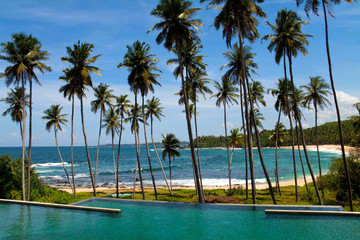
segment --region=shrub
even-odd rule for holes
[[[236,188],[232,188],[231,190],[229,189],[226,194],[228,195],[226,196],[241,195],[245,195],[246,191],[245,190],[242,186],[240,186]]]

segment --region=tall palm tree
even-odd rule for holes
[[[256,27],[258,24],[258,20],[253,16],[266,17],[265,13],[257,3],[263,2],[263,0],[211,0],[209,6],[218,5],[224,3],[219,14],[215,17],[214,25],[216,29],[223,28],[223,36],[226,40],[227,45],[231,47],[231,41],[234,36],[238,37],[240,52],[241,56],[240,61],[242,85],[245,96],[250,92],[248,78],[245,61],[245,54],[243,50],[244,38],[251,42],[255,41],[259,35]],[[255,191],[256,187],[255,187],[253,163],[254,156],[253,155],[253,143],[251,129],[248,127],[247,132],[248,149],[249,153],[250,170],[252,181],[252,193],[253,203],[256,204]],[[248,98],[244,97],[246,126],[250,125],[250,116],[248,110],[248,105],[250,108],[250,112],[254,110],[252,102],[251,100],[248,104]],[[262,156],[261,145],[259,141],[258,131],[255,131],[257,139],[259,155],[265,175],[267,176],[266,169]],[[267,177],[269,188],[274,204],[276,201],[272,189],[270,179]],[[200,2],[204,2],[206,0],[200,0]]]
[[[71,48],[70,46],[66,47],[68,56],[60,58],[62,61],[71,64],[68,73],[69,79],[75,82],[76,90],[78,96],[80,100],[80,108],[81,112],[82,128],[86,150],[86,152],[89,168],[90,175],[93,191],[93,195],[96,196],[96,190],[93,175],[90,156],[88,146],[85,128],[83,109],[83,98],[86,97],[85,90],[87,90],[86,86],[92,86],[92,82],[90,74],[93,73],[97,74],[101,76],[100,69],[90,64],[95,63],[100,55],[90,57],[91,52],[93,51],[94,45],[87,43],[82,43],[79,41]]]
[[[41,44],[36,38],[31,35],[27,35],[23,33],[16,33],[12,35],[12,42],[2,43],[2,52],[6,55],[0,55],[0,59],[3,60],[8,61],[11,65],[7,67],[1,77],[7,77],[6,83],[8,86],[13,83],[17,85],[21,83],[23,90],[23,106],[25,110],[25,90],[24,86],[27,80],[29,83],[30,96],[29,103],[29,144],[28,148],[27,191],[26,199],[30,200],[30,182],[31,160],[32,129],[32,79],[34,78],[38,84],[42,85],[34,72],[37,68],[42,74],[45,71],[51,71],[50,67],[46,65],[41,61],[48,59],[49,53],[41,50]],[[24,172],[25,160],[25,155],[26,151],[25,146],[25,115],[23,115],[23,128],[22,167],[22,182],[23,200],[25,200],[25,176]]]
[[[165,182],[168,188],[171,195],[173,194],[168,183],[165,172],[156,148],[153,136],[153,125],[154,117],[161,121],[161,116],[164,116],[162,112],[163,109],[165,109],[159,105],[161,105],[160,100],[161,99],[157,98],[154,97],[150,99],[147,99],[145,107],[146,111],[145,116],[146,114],[146,118],[149,118],[150,116],[151,132],[151,138],[153,146],[155,152],[162,170]]]
[[[111,108],[105,113],[104,121],[103,119],[104,124],[101,126],[104,128],[106,128],[106,133],[107,135],[111,133],[112,143],[112,153],[113,157],[114,173],[115,181],[117,181],[117,170],[115,160],[114,144],[114,140],[115,134],[117,134],[120,130],[120,115],[116,113],[115,109],[113,107],[109,107]]]
[[[312,105],[314,106],[315,114],[315,131],[316,139],[317,151],[319,167],[319,172],[320,176],[322,175],[321,168],[320,154],[319,150],[318,141],[318,137],[317,120],[318,106],[322,111],[326,105],[327,104],[331,105],[330,101],[326,98],[327,94],[331,93],[326,89],[330,89],[330,87],[325,81],[322,77],[318,76],[315,77],[310,77],[310,83],[307,85],[302,85],[301,88],[304,88],[307,92],[305,93],[304,100],[306,105],[310,108],[311,104]]]
[[[348,188],[350,207],[351,211],[353,211],[352,193],[350,176],[348,166],[346,161],[345,150],[342,132],[341,119],[340,113],[337,100],[335,86],[333,77],[332,72],[332,66],[330,52],[329,39],[328,32],[328,28],[327,11],[332,17],[331,8],[332,4],[340,4],[342,0],[321,0],[323,10],[325,26],[325,37],[327,56],[328,63],[329,69],[329,75],[331,84],[332,92],[334,99],[338,122],[338,126],[340,139],[342,154],[343,161],[348,184]],[[318,15],[319,6],[320,4],[320,0],[295,0],[298,6],[305,2],[304,9],[308,16],[310,11]],[[352,4],[353,0],[344,0]]]
[[[242,83],[242,59],[244,55],[244,59],[246,68],[245,74],[248,74],[250,77],[250,73],[258,74],[255,70],[258,66],[253,60],[255,54],[251,52],[251,46],[243,46],[242,51],[239,47],[237,43],[232,46],[231,51],[222,54],[227,58],[229,62],[221,67],[222,70],[226,67],[229,68],[225,74],[229,78],[236,82],[240,85],[240,104],[241,114],[243,126],[246,125],[244,117],[244,108],[247,112],[247,105],[243,106],[243,98],[245,95],[241,92],[243,92]],[[248,163],[247,150],[246,152],[247,146],[247,136],[246,131],[247,131],[246,127],[243,127],[244,149],[245,149],[244,153],[245,159],[245,170],[246,192],[246,199],[248,199]],[[252,161],[250,161],[250,168],[251,178],[254,183],[255,181],[253,165],[253,159],[248,159]],[[255,194],[252,195],[255,196]]]
[[[128,50],[124,58],[124,62],[119,64],[117,68],[127,67],[130,73],[128,78],[128,82],[130,86],[130,89],[134,92],[135,96],[140,92],[142,99],[142,114],[144,126],[144,134],[150,171],[156,200],[158,200],[156,185],[152,167],[148,143],[147,138],[146,130],[145,111],[145,98],[150,90],[153,94],[154,90],[154,85],[162,85],[156,80],[160,76],[156,73],[161,71],[156,67],[156,63],[159,61],[154,54],[150,54],[150,46],[144,42],[135,41],[132,46],[127,46]],[[135,105],[138,103],[135,101]]]
[[[172,183],[171,164],[171,159],[172,157],[175,161],[175,157],[180,157],[180,153],[176,150],[180,147],[180,141],[176,138],[174,134],[170,133],[165,136],[162,134],[163,140],[162,139],[163,148],[162,157],[164,161],[167,154],[169,162],[169,168],[170,184],[170,188],[172,192]]]
[[[131,132],[134,133],[135,141],[135,145],[137,157],[137,167],[135,172],[134,183],[134,197],[135,195],[135,187],[137,172],[137,170],[139,170],[139,174],[140,182],[142,193],[143,200],[145,200],[145,194],[143,185],[143,181],[141,169],[140,158],[140,150],[139,131],[139,121],[142,122],[142,121],[143,120],[139,119],[140,115],[140,109],[138,105],[138,104],[134,105],[133,105],[129,108],[131,108],[129,116],[126,120],[131,122]],[[135,102],[136,100],[136,94],[135,96]]]
[[[197,33],[199,31],[198,27],[203,25],[200,19],[193,19],[194,15],[201,9],[197,8],[191,8],[192,2],[185,0],[160,0],[160,1],[156,8],[151,11],[151,15],[155,16],[161,19],[161,21],[153,26],[148,32],[159,29],[160,33],[156,38],[156,42],[160,45],[164,41],[164,45],[169,51],[174,48],[176,49],[177,56],[179,60],[179,69],[183,91],[185,98],[185,107],[188,133],[190,145],[194,176],[195,186],[197,188],[197,192],[199,196],[199,202],[203,203],[205,198],[203,190],[201,186],[194,148],[192,129],[190,119],[189,107],[187,91],[185,89],[185,80],[183,70],[182,50],[186,44],[189,44],[199,39]]]
[[[276,20],[276,26],[267,23],[271,27],[275,34],[271,34],[264,37],[265,40],[270,39],[272,40],[268,48],[270,50],[275,49],[275,60],[278,64],[282,56],[284,56],[284,62],[286,56],[289,62],[289,68],[291,84],[290,86],[293,95],[293,99],[295,99],[295,87],[293,79],[292,68],[292,57],[296,57],[299,52],[306,56],[307,50],[305,46],[308,45],[307,37],[313,37],[308,34],[302,33],[301,28],[303,24],[308,24],[308,21],[301,21],[301,19],[296,12],[284,9],[279,11]],[[295,120],[298,121],[298,125],[300,130],[302,143],[303,145],[305,155],[312,178],[318,199],[321,205],[322,204],[322,200],[317,187],[314,174],[313,174],[308,155],[304,135],[302,129],[301,119],[298,112],[297,101],[294,101],[295,116]],[[296,198],[298,201],[297,186],[297,178],[295,175],[296,187]],[[294,169],[294,173],[296,176],[296,164],[293,158]],[[286,76],[286,66],[284,63],[284,72]]]
[[[41,118],[48,121],[46,124],[46,131],[50,131],[53,126],[54,130],[56,145],[60,159],[62,163],[64,170],[70,186],[73,192],[73,187],[67,171],[63,160],[60,151],[58,144],[57,133],[58,130],[62,131],[62,129],[61,125],[65,125],[66,126],[67,119],[64,117],[69,114],[61,114],[61,110],[64,108],[59,106],[61,105],[51,105],[49,109],[45,110],[44,113],[45,115]]]
[[[24,111],[23,104],[23,91],[24,91],[21,87],[17,87],[14,89],[10,89],[10,93],[7,93],[7,97],[0,100],[8,104],[9,108],[4,111],[2,115],[2,116],[6,116],[9,114],[13,122],[19,123],[20,131],[20,133],[21,139],[23,134],[22,127],[23,114],[27,115],[26,114],[26,108]],[[25,102],[26,106],[29,106],[29,95],[25,95]],[[27,155],[25,151],[26,156],[27,158]]]
[[[78,98],[80,98],[82,90],[80,86],[78,86],[75,77],[71,75],[70,69],[66,68],[68,69],[63,70],[63,71],[65,75],[60,77],[59,79],[66,82],[66,84],[60,87],[59,92],[63,93],[63,97],[69,99],[67,100],[71,101],[72,106],[71,117],[71,162],[72,176],[72,180],[74,192],[73,192],[75,200],[76,198],[76,186],[74,170],[74,166],[73,147],[73,142],[74,136],[73,138],[74,126],[74,118],[75,100],[75,96],[76,94]]]
[[[106,106],[111,107],[111,105],[114,100],[112,93],[115,90],[111,89],[108,89],[109,85],[101,83],[100,83],[98,87],[94,88],[93,87],[94,92],[95,100],[91,101],[91,111],[92,111],[96,114],[98,110],[100,110],[99,133],[97,149],[96,162],[95,167],[94,180],[95,186],[96,184],[97,170],[98,164],[98,160],[100,144],[101,131],[102,127],[102,118],[104,113],[105,115],[106,111]]]
[[[350,120],[353,121],[353,125],[355,129],[356,132],[360,132],[360,102],[353,104],[353,106],[357,109],[358,113],[358,116],[354,115],[349,117]]]
[[[115,103],[116,111],[116,115],[117,113],[120,117],[120,130],[118,146],[117,160],[116,175],[116,193],[118,199],[119,197],[119,178],[118,180],[119,175],[119,171],[120,153],[121,142],[122,136],[123,124],[125,121],[125,116],[129,115],[130,111],[130,100],[127,99],[128,95],[121,95],[120,97],[116,98],[116,105]]]
[[[231,182],[231,162],[229,150],[229,143],[227,135],[227,129],[226,110],[226,106],[230,107],[230,103],[232,106],[234,103],[238,104],[237,97],[238,99],[239,95],[235,93],[239,91],[239,89],[233,85],[233,84],[227,77],[223,76],[222,78],[222,82],[220,83],[216,81],[214,86],[217,90],[219,92],[211,97],[216,97],[216,106],[220,108],[222,104],[224,108],[224,123],[225,135],[227,152],[228,160],[228,165],[229,183],[229,187],[230,191],[232,189]]]

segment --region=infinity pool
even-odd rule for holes
[[[91,199],[78,205],[122,209],[122,213],[118,215],[102,213],[87,212],[75,210],[57,209],[33,206],[24,206],[16,204],[0,203],[0,239],[167,239],[267,239],[360,239],[360,217],[303,216],[281,215],[265,215],[264,210],[270,207],[230,206],[207,204],[175,203],[148,202],[138,201],[115,200]],[[316,207],[311,210],[322,210],[341,211],[342,209],[329,208],[329,209]],[[303,206],[296,209],[305,210]],[[295,209],[291,207],[287,209]]]

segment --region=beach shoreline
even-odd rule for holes
[[[319,145],[319,152],[325,152],[336,153],[341,154],[341,145]],[[113,187],[100,186],[96,188],[97,192],[112,193],[116,193],[116,189],[117,188]],[[228,189],[228,185],[218,185],[206,186],[205,184],[204,188],[205,190],[220,189]],[[62,186],[56,185],[48,185],[51,187],[59,190],[68,192],[72,194],[71,188],[63,185]],[[284,180],[279,182],[281,187],[288,186],[295,186],[295,180]],[[76,192],[92,192],[91,186],[87,187],[80,186],[76,188]],[[259,190],[268,188],[268,183],[256,183],[256,189],[260,189]],[[133,191],[133,187],[120,186],[120,191],[126,192]],[[173,186],[173,189],[194,189],[194,186]],[[305,181],[303,177],[299,177],[297,180],[298,186],[305,186]],[[354,147],[345,146],[345,151],[346,155],[349,155],[351,151],[355,149]],[[308,151],[316,151],[317,149],[316,145],[308,145],[307,148]],[[237,187],[241,186],[245,188],[245,184],[235,184],[232,186]],[[312,181],[311,177],[306,178],[307,183],[311,183]],[[283,149],[291,149],[291,146],[287,146],[285,147],[280,147]],[[136,186],[136,191],[141,191],[140,187]],[[145,189],[150,190],[154,189],[151,187],[145,187]],[[162,186],[158,189],[166,189],[166,187]],[[272,182],[272,186],[275,186],[275,182]],[[251,188],[250,181],[249,182],[249,188]]]

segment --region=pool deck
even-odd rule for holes
[[[122,210],[120,209],[101,208],[97,207],[89,207],[81,206],[66,204],[60,204],[46,203],[40,202],[24,201],[14,200],[4,199],[0,199],[0,203],[9,203],[25,205],[39,206],[43,207],[56,208],[67,209],[76,210],[80,210],[85,211],[94,212],[111,213],[120,214]]]

